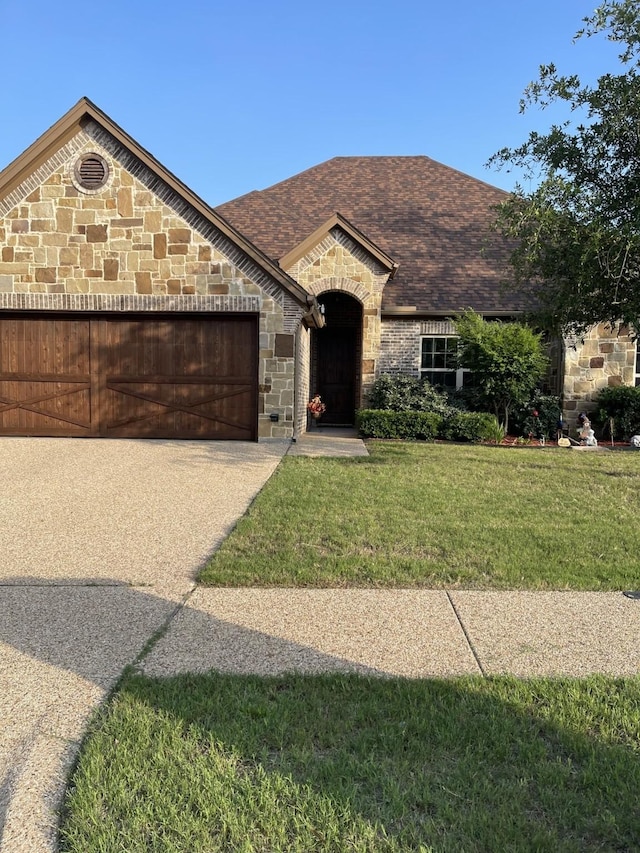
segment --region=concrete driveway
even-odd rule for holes
[[[56,816],[66,776],[92,711],[104,699],[125,666],[135,660],[150,637],[165,625],[194,586],[195,574],[235,524],[276,467],[288,445],[270,444],[27,438],[1,438],[0,443],[0,755],[0,850],[4,853],[55,850]]]

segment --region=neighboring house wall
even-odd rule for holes
[[[321,293],[337,290],[349,293],[361,303],[363,310],[362,368],[361,377],[362,394],[364,398],[377,375],[381,348],[381,305],[384,286],[388,278],[388,271],[337,226],[316,246],[285,271],[310,293],[321,299]]]
[[[592,328],[582,339],[574,338],[565,338],[563,398],[564,417],[572,424],[578,411],[592,412],[596,409],[598,393],[605,387],[635,384],[636,344],[629,329],[623,326],[612,328],[605,324],[601,324]]]
[[[302,317],[302,309],[213,226],[97,125],[94,134],[82,130],[0,203],[0,308],[29,310],[206,311],[258,314],[260,330],[258,432],[260,438],[291,437],[294,425],[295,334]],[[74,180],[73,167],[80,154],[96,151],[108,164],[110,173],[107,185],[97,190],[82,190]],[[269,417],[274,410],[280,415],[276,424]]]

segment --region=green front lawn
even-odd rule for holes
[[[435,853],[628,851],[638,849],[640,770],[640,679],[520,680],[508,678],[415,681],[344,676],[260,678],[214,674],[197,677],[184,676],[164,681],[128,676],[110,704],[102,711],[85,746],[69,793],[61,838],[62,853],[210,853],[217,851],[276,853],[431,851]]]
[[[437,680],[370,679],[354,675],[292,676],[269,679],[215,674],[156,680],[128,674],[91,728],[68,792],[61,830],[61,853],[345,853],[426,853],[627,851],[637,849],[640,830],[640,678],[538,679],[488,678]],[[372,442],[370,459],[286,458],[202,575],[203,582],[231,585],[323,585],[616,589],[640,586],[640,526],[637,521],[640,486],[640,453],[601,453]]]
[[[370,442],[370,458],[345,459],[286,457],[249,511],[200,575],[203,584],[234,586],[407,586],[512,589],[625,589],[640,586],[640,452],[583,452],[554,448],[505,448],[416,443]]]

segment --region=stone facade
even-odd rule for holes
[[[582,339],[570,338],[564,340],[563,403],[564,416],[571,424],[575,419],[577,410],[591,412],[595,410],[598,393],[606,387],[635,384],[636,345],[630,330],[626,327],[620,326],[612,328],[604,323],[592,328]]]
[[[339,290],[350,294],[361,304],[363,313],[361,378],[360,385],[363,399],[379,372],[379,362],[381,351],[381,307],[383,291],[390,272],[339,227],[334,227],[316,246],[285,271],[311,294],[321,299],[323,293]]]
[[[303,308],[222,233],[97,124],[87,126],[0,202],[0,307],[26,310],[207,311],[256,313],[259,317],[259,389],[258,434],[260,438],[289,438],[294,432],[295,333],[302,320]],[[97,190],[84,190],[73,172],[79,156],[96,152],[108,166],[108,181]],[[278,421],[271,420],[272,413],[278,413]]]

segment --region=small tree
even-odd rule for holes
[[[460,339],[459,358],[460,365],[472,371],[479,403],[492,409],[508,431],[510,409],[515,405],[521,405],[527,402],[546,370],[548,362],[540,335],[522,323],[487,321],[470,309],[454,322]]]

